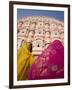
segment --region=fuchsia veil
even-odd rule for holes
[[[56,40],[52,42],[42,53],[42,54],[38,56],[34,63],[30,68],[28,71],[28,79],[30,80],[45,79],[53,79],[60,78],[64,78],[64,47],[60,41],[58,40]]]

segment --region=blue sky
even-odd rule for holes
[[[27,9],[17,9],[17,19],[21,18],[25,16],[46,16],[53,17],[59,20],[64,21],[64,12],[62,11],[57,11],[45,10],[39,10]]]

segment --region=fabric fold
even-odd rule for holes
[[[17,79],[20,80],[27,80],[28,79],[27,76],[28,78],[27,72],[28,74],[28,70],[33,63],[35,59],[35,56],[31,54],[30,50],[31,46],[30,48],[30,43],[26,43],[28,42],[24,43],[23,43],[21,47],[19,48],[17,56]]]
[[[42,54],[38,56],[38,57],[32,65],[30,69],[28,71],[28,79],[30,80],[45,79],[53,79],[60,78],[64,78],[64,47],[60,41],[58,40],[56,40],[52,42],[42,53]]]

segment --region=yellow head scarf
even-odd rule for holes
[[[28,70],[35,60],[35,56],[33,55],[32,54],[30,51],[31,46],[30,43],[26,43],[28,42],[24,43],[23,43],[21,47],[19,48],[17,58],[17,76],[18,80],[26,80],[27,78],[27,74]]]

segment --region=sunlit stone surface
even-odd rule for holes
[[[57,20],[53,18],[44,16],[27,16],[29,17],[25,17],[23,18],[18,20],[17,25],[18,40],[18,48],[21,46],[22,42],[28,42],[32,43],[32,53],[38,55],[36,54],[41,54],[41,53],[49,44],[55,40],[60,40],[64,45],[64,22],[62,21]]]

